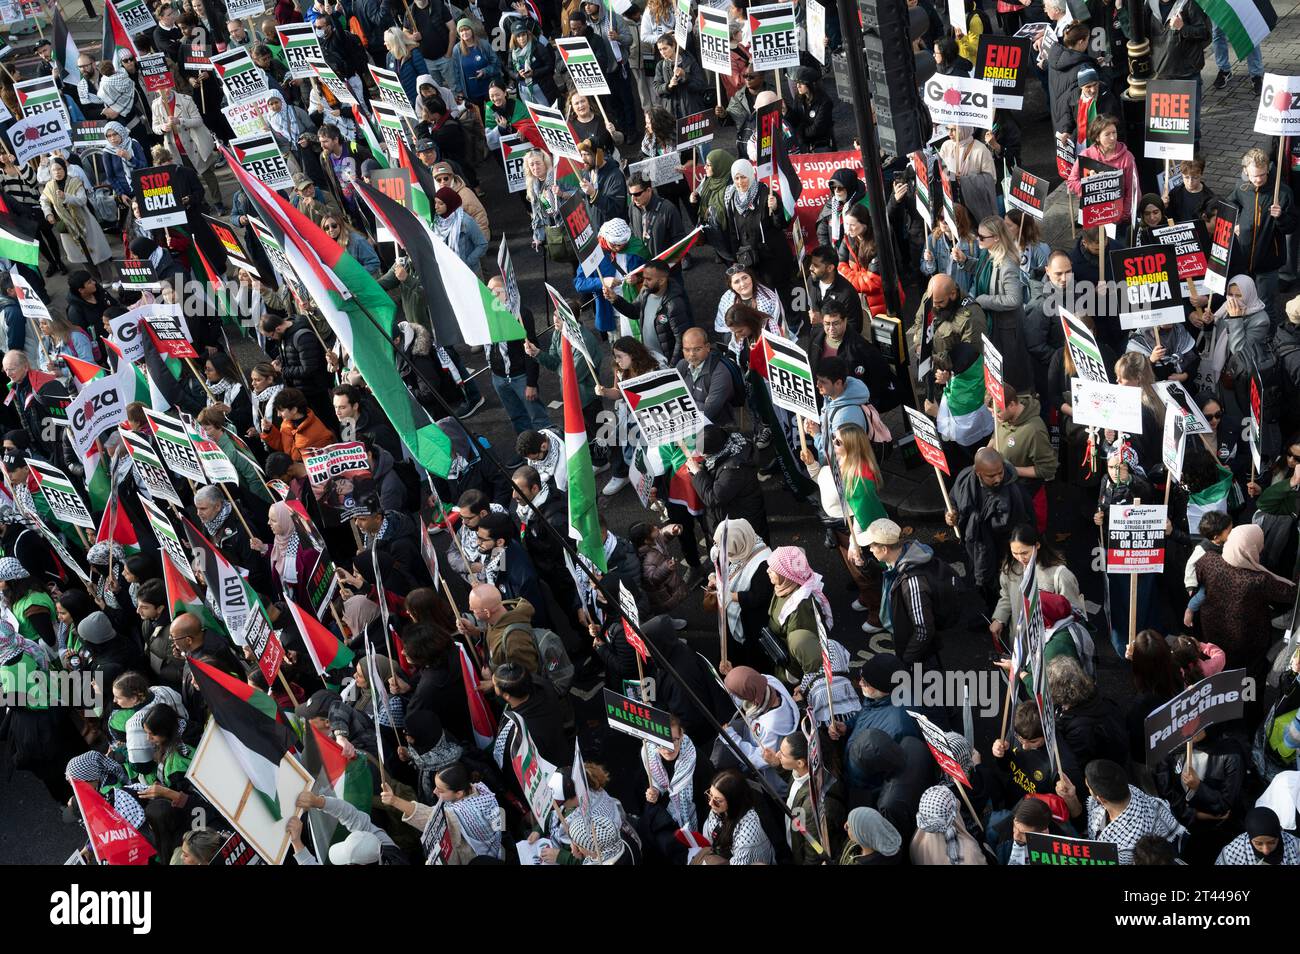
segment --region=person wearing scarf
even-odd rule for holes
[[[1193,379],[1200,362],[1200,355],[1196,347],[1196,340],[1187,330],[1184,323],[1137,329],[1130,333],[1127,350],[1144,354],[1151,360],[1153,373],[1157,380],[1168,380],[1187,383]]]
[[[1121,217],[1116,226],[1118,242],[1123,242],[1127,236],[1131,211],[1136,200],[1138,178],[1135,157],[1120,139],[1118,121],[1115,117],[1102,115],[1093,119],[1087,131],[1087,137],[1091,145],[1080,151],[1072,167],[1068,180],[1068,190],[1077,197],[1082,195],[1083,162],[1084,158],[1094,160],[1121,171]]]
[[[125,561],[125,553],[122,546],[115,542],[98,542],[87,551],[86,559],[91,571],[95,598],[103,603],[107,610],[118,610],[126,600],[118,598],[122,587],[122,572]],[[111,578],[108,574],[111,565]]]
[[[1153,193],[1142,194],[1137,204],[1136,213],[1137,228],[1135,234],[1134,246],[1159,244],[1158,239],[1153,235],[1154,230],[1167,225],[1166,210],[1160,195]]]
[[[734,518],[746,518],[759,536],[769,536],[765,501],[755,462],[756,452],[749,440],[739,433],[726,430],[717,424],[707,424],[700,433],[697,442],[697,455],[686,458],[686,466],[695,490],[713,522]]]
[[[726,243],[726,191],[731,185],[731,168],[736,159],[730,152],[716,147],[705,156],[704,177],[690,196],[690,202],[698,206],[697,217],[704,226],[704,241],[713,246],[720,256],[728,260],[732,258],[729,247]]]
[[[65,709],[51,708],[47,689],[48,681],[39,674],[44,668],[45,653],[31,641],[21,636],[8,621],[0,619],[0,692],[16,702],[5,707],[11,766],[32,772],[43,783],[53,799],[64,803],[72,794],[62,772],[69,758],[86,747],[74,729]]]
[[[344,601],[342,618],[349,635],[347,641],[349,646],[355,653],[360,646],[364,652],[365,637],[371,625],[380,615],[379,606],[366,595],[354,595]],[[383,633],[378,631],[369,633],[372,645],[381,645],[383,641]]]
[[[799,722],[799,712],[785,686],[775,676],[766,676],[749,666],[732,666],[725,676],[723,685],[739,710],[740,730],[735,717],[724,730],[750,762],[751,766],[762,773],[783,798],[788,790],[788,783],[779,773],[779,747],[782,739],[793,731]]]
[[[787,546],[774,550],[767,571],[774,590],[769,610],[768,626],[773,634],[787,645],[789,659],[782,674],[789,685],[797,684],[804,675],[818,671],[822,664],[819,636],[820,626],[824,625],[828,633],[834,625],[830,604],[823,591],[821,575],[813,572],[801,547]]]
[[[925,791],[918,806],[916,820],[918,829],[908,850],[913,865],[986,865],[987,861],[974,838],[968,833],[961,818],[957,798],[950,789],[944,786],[934,786]]]
[[[866,807],[858,807],[849,812],[845,827],[848,834],[848,841],[839,861],[840,865],[891,865],[900,864],[903,857],[900,852],[902,840],[896,828],[875,809]]]
[[[1271,619],[1278,610],[1270,607],[1291,607],[1296,595],[1296,584],[1270,571],[1259,562],[1264,543],[1264,531],[1254,523],[1235,526],[1230,532],[1221,555],[1206,553],[1196,564],[1196,579],[1205,590],[1206,597],[1200,608],[1201,638],[1224,649],[1227,669],[1245,667],[1261,678],[1267,662],[1266,654],[1273,637]]]
[[[177,162],[191,166],[202,183],[208,201],[220,215],[224,213],[222,194],[216,171],[219,156],[214,144],[213,135],[195,101],[193,93],[183,93],[173,87],[161,91],[151,106],[151,120],[154,133],[161,137],[166,150]],[[295,139],[286,144],[281,142],[282,148],[291,149],[297,144]],[[267,110],[266,116],[271,117],[274,110]],[[154,165],[163,164],[153,160]]]
[[[514,18],[510,25],[510,42],[506,66],[506,76],[516,84],[520,98],[527,101],[547,105],[556,99],[556,88],[553,78],[555,67],[555,52],[552,47],[539,41],[533,30],[534,24],[529,18]]]
[[[268,108],[264,115],[266,122],[282,151],[292,156],[300,169],[303,164],[303,149],[310,141],[310,137],[314,127],[308,115],[299,107],[289,104],[279,90],[273,89],[268,93],[267,100]]]
[[[117,762],[100,752],[90,751],[76,756],[65,763],[64,775],[68,783],[74,780],[87,783],[106,799],[113,809],[135,828],[142,833],[146,831],[147,822],[144,809],[135,794],[123,787],[128,783],[126,772]],[[65,787],[71,791],[70,786],[65,783]]]
[[[846,209],[861,202],[865,195],[865,183],[849,168],[842,168],[833,173],[829,181],[829,195],[818,214],[816,224],[818,244],[837,247],[843,232],[843,214]]]
[[[761,663],[766,658],[759,647],[759,633],[766,623],[774,589],[767,571],[772,552],[765,542],[757,536],[748,520],[729,519],[720,522],[714,533],[714,545],[710,554],[715,570],[709,577],[710,588],[705,607],[710,610],[720,599],[724,602],[727,619],[728,657],[741,665],[750,662]]]
[[[435,192],[434,205],[436,216],[434,229],[438,237],[449,247],[476,273],[479,269],[479,262],[487,248],[487,241],[474,218],[465,214],[460,196],[455,189],[445,186]]]
[[[777,292],[758,281],[752,269],[734,265],[727,271],[729,288],[719,299],[715,314],[714,330],[718,335],[729,336],[730,330],[726,324],[726,314],[734,304],[744,304],[768,316],[764,330],[781,337],[790,337],[786,324],[784,307]],[[747,283],[748,297],[743,295]]]
[[[1212,341],[1206,352],[1206,358],[1239,378],[1248,378],[1252,365],[1269,350],[1271,326],[1266,304],[1259,297],[1255,280],[1243,273],[1231,277],[1228,283],[1226,300],[1207,321],[1200,310],[1192,315],[1192,323],[1200,328],[1213,322]]]
[[[1272,809],[1265,807],[1254,807],[1246,813],[1243,820],[1245,831],[1224,846],[1215,861],[1215,865],[1280,865],[1293,866],[1300,865],[1300,839],[1282,829],[1278,816]]]
[[[43,188],[41,195],[41,207],[47,221],[60,236],[65,262],[72,264],[87,264],[95,277],[99,277],[99,265],[110,260],[112,254],[101,227],[88,207],[88,191],[81,177],[71,173],[65,159],[56,156],[49,159],[50,178]]]
[[[665,808],[678,829],[689,831],[699,830],[694,799],[694,775],[697,756],[695,744],[682,730],[680,724],[674,724],[672,731],[674,743],[670,748],[645,742],[642,746],[641,759],[651,782],[646,791],[647,811],[650,805],[658,805],[666,793]]]
[[[953,187],[954,202],[963,205],[975,223],[997,214],[997,188],[996,165],[991,152],[985,144],[974,139],[972,127],[951,125],[947,128],[950,136],[939,147],[939,155]]]
[[[793,254],[784,236],[785,214],[781,203],[766,183],[759,181],[754,163],[747,159],[738,159],[731,165],[730,172],[732,183],[725,191],[726,232],[738,264],[755,268],[762,280],[779,291],[788,308],[795,266]]]
[[[110,121],[105,124],[105,136],[109,149],[106,155],[105,168],[107,182],[115,191],[118,203],[128,208],[133,194],[133,171],[149,166],[149,159],[142,145],[132,138],[126,126],[119,122]]]
[[[319,556],[319,552],[314,548],[299,529],[294,511],[285,502],[274,502],[268,510],[268,524],[274,536],[270,552],[273,588],[278,589],[284,588],[287,596],[303,607],[308,605],[306,586],[307,579]]]

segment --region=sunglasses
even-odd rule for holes
[[[748,271],[747,270],[744,265],[734,264],[727,269],[726,274],[729,277]]]
[[[630,190],[629,194],[632,198],[636,198],[644,194],[645,190],[641,190],[639,191],[631,192]]]
[[[1223,412],[1218,412],[1212,413],[1208,413],[1204,416],[1209,420],[1220,420],[1223,416]]]
[[[996,237],[993,235],[982,233],[978,233],[978,239],[981,241],[992,240]]]

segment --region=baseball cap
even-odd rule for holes
[[[862,538],[863,545],[869,545],[876,544],[890,546],[896,545],[899,541],[901,536],[901,528],[893,521],[887,518],[880,518],[873,521],[866,529]]]

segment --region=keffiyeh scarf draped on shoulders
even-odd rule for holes
[[[916,817],[918,828],[929,833],[940,833],[944,835],[948,859],[951,865],[960,865],[962,861],[961,845],[959,839],[957,825],[959,810],[956,797],[948,788],[937,786],[929,789],[923,794],[919,804]]]
[[[499,859],[504,856],[499,829],[499,820],[501,809],[495,795],[481,782],[475,782],[471,793],[458,801],[446,803],[446,810],[456,817],[466,841],[477,856],[488,856]]]

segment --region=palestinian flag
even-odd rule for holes
[[[309,773],[315,767],[313,763],[319,761],[320,769],[312,774],[327,785],[333,796],[343,800],[364,813],[369,813],[373,795],[373,781],[365,756],[357,756],[350,760],[344,756],[341,746],[309,722],[305,739],[307,766]]]
[[[204,561],[204,577],[208,593],[216,597],[219,612],[224,622],[226,630],[237,643],[242,644],[250,613],[256,611],[246,591],[245,582],[238,568],[228,561],[213,542],[187,519],[181,518],[191,549],[197,554],[201,554]]]
[[[568,483],[569,535],[577,541],[577,549],[603,574],[607,569],[603,537],[598,523],[597,500],[592,459],[583,417],[572,348],[566,338],[562,343],[562,390],[563,394]]]
[[[457,640],[456,644],[459,654],[461,673],[469,709],[472,729],[476,742],[481,750],[486,750],[491,746],[497,733],[497,724],[494,716],[483,693],[479,690],[477,670],[464,645]]]
[[[376,281],[313,222],[278,194],[242,169],[229,151],[223,148],[233,174],[278,242],[312,299],[350,355],[381,407],[417,461],[436,476],[447,477],[451,462],[451,442],[417,403],[398,373],[393,345],[395,303]]]
[[[1227,512],[1229,497],[1233,482],[1233,476],[1230,470],[1216,464],[1217,478],[1215,482],[1189,495],[1187,507],[1187,524],[1192,533],[1197,533],[1201,517],[1206,513],[1213,511],[1223,513]]]
[[[108,374],[107,369],[93,363],[66,354],[61,356],[71,372],[75,381],[79,386],[84,385],[100,377]]]
[[[145,865],[157,852],[147,839],[108,802],[90,783],[72,778],[71,783],[95,859],[100,865]]]
[[[120,48],[126,51],[133,56],[138,56],[138,51],[130,34],[127,30],[112,0],[105,0],[104,7],[101,40],[101,59],[113,61],[115,51]]]
[[[992,434],[994,425],[992,414],[986,405],[987,397],[984,379],[984,360],[981,354],[967,369],[953,374],[944,388],[937,419],[937,429],[941,437],[968,446]]]
[[[1232,46],[1239,60],[1243,60],[1255,49],[1277,24],[1277,15],[1270,0],[1200,0],[1199,4],[1214,24],[1221,29]]]
[[[653,260],[665,262],[671,266],[677,266],[693,249],[702,237],[703,226],[698,226],[683,238],[655,256]],[[629,274],[629,278],[641,270],[645,266],[641,266],[634,272]]]
[[[412,177],[413,209],[429,225],[433,225],[433,197],[437,189],[430,170],[417,155],[413,155],[407,145],[405,137],[398,136],[398,147],[397,167],[406,169],[411,172]]]
[[[39,242],[29,230],[28,223],[6,212],[0,214],[0,258],[29,265],[34,268],[38,267],[40,259]]]
[[[195,658],[189,660],[192,675],[208,707],[216,728],[222,732],[236,759],[275,820],[282,818],[278,793],[278,776],[282,762],[287,758],[292,760],[296,739],[290,727],[279,720],[279,712],[271,696]]]
[[[476,346],[523,339],[525,334],[522,324],[445,242],[440,239],[413,212],[372,186],[358,181],[357,187],[378,220],[385,225],[410,257],[414,270],[423,280],[428,317],[436,342],[444,347],[462,344]],[[422,316],[407,316],[414,321]]]
[[[384,141],[375,131],[369,120],[361,110],[354,110],[354,119],[365,140],[366,144],[369,148],[371,156],[380,168],[387,169],[390,165],[387,155]]]
[[[339,670],[344,670],[352,664],[355,658],[354,653],[327,629],[315,616],[301,608],[293,600],[286,597],[285,603],[292,618],[296,625],[318,674],[324,677]]]
[[[702,515],[704,508],[686,464],[686,455],[675,442],[637,451],[638,458],[643,459],[645,472],[653,477],[670,474],[669,487],[669,498],[670,502],[683,506],[693,515]]]
[[[74,41],[57,2],[52,5],[52,59],[62,70],[62,81],[65,85],[76,87],[80,79],[80,71],[77,66],[79,50]]]
[[[105,542],[115,542],[121,545],[125,553],[129,556],[140,552],[141,548],[137,534],[128,516],[121,508],[117,495],[115,494],[108,500],[107,505],[96,536],[96,543]]]
[[[204,628],[224,634],[228,632],[223,623],[217,619],[205,600],[199,596],[193,585],[176,565],[167,547],[160,547],[160,553],[164,570],[164,579],[170,615],[172,620],[183,614],[189,613],[199,618]]]

